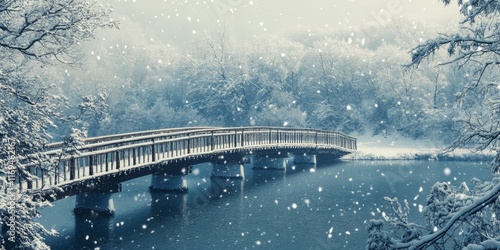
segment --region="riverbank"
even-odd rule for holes
[[[492,160],[494,156],[494,152],[473,152],[467,149],[457,149],[451,152],[443,153],[447,145],[437,144],[431,141],[415,140],[395,136],[391,137],[376,136],[374,137],[363,135],[358,137],[358,148],[357,152],[341,157],[345,160],[445,160],[468,161],[488,161]]]

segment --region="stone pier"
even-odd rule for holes
[[[112,193],[121,192],[121,184],[116,184],[114,185],[108,185],[103,187],[99,187],[93,190],[77,195],[75,205],[74,212],[75,214],[92,215],[113,215],[115,211],[114,204],[112,197]]]
[[[260,169],[279,170],[286,170],[286,166],[288,161],[288,154],[258,154],[254,156],[253,167],[255,169]]]
[[[316,155],[300,154],[296,154],[298,155],[294,155],[294,164],[316,164]]]
[[[235,178],[244,179],[244,164],[249,162],[248,158],[243,156],[239,157],[235,157],[227,158],[220,156],[216,160],[212,161],[212,172],[211,177],[216,178]]]
[[[151,185],[148,189],[152,192],[180,193],[184,193],[188,191],[187,181],[184,178],[184,176],[191,172],[191,166],[183,168],[173,168],[167,169],[157,173],[153,174],[151,180]]]

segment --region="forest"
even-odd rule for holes
[[[230,25],[220,25],[218,29],[197,34],[185,49],[150,39],[129,20],[121,20],[121,30],[106,31],[94,42],[86,45],[87,60],[79,67],[52,69],[57,76],[60,92],[77,105],[82,94],[103,97],[99,114],[85,122],[90,136],[170,127],[193,126],[282,126],[319,128],[359,134],[382,135],[396,134],[415,139],[430,139],[448,143],[457,135],[452,118],[455,113],[455,95],[464,87],[468,73],[468,68],[437,67],[436,61],[423,63],[418,69],[405,67],[410,61],[409,52],[412,46],[437,32],[441,27],[401,19],[387,24],[385,31],[366,38],[357,35],[354,31],[308,30],[297,31],[284,36],[260,36],[250,40],[241,41],[234,36]],[[436,58],[444,58],[439,53]]]

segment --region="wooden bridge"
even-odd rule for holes
[[[55,167],[27,166],[29,172],[38,178],[27,180],[19,177],[17,181],[20,189],[39,191],[48,199],[59,199],[72,195],[80,195],[85,193],[85,197],[77,197],[77,209],[79,201],[84,209],[85,198],[97,200],[97,197],[86,197],[90,193],[100,194],[120,191],[120,182],[152,174],[152,189],[168,190],[176,187],[183,191],[186,187],[182,180],[182,176],[189,173],[191,165],[206,162],[213,162],[212,176],[231,177],[243,177],[243,165],[248,155],[255,155],[254,167],[261,163],[263,168],[274,168],[271,163],[274,159],[287,157],[291,154],[295,156],[297,162],[315,163],[315,156],[337,158],[357,150],[356,139],[338,132],[308,129],[268,127],[245,127],[229,128],[195,127],[157,130],[88,138],[78,150],[72,153],[63,153],[63,143],[56,143],[49,145],[50,151],[45,152],[56,162]]]

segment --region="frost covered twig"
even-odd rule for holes
[[[425,249],[431,246],[437,241],[446,235],[451,228],[460,220],[464,220],[481,210],[495,202],[498,198],[500,194],[500,183],[498,183],[490,192],[483,196],[477,199],[470,205],[462,208],[451,217],[443,228],[439,229],[435,233],[425,236],[418,240],[413,241],[408,243],[400,243],[392,247],[392,249]]]

